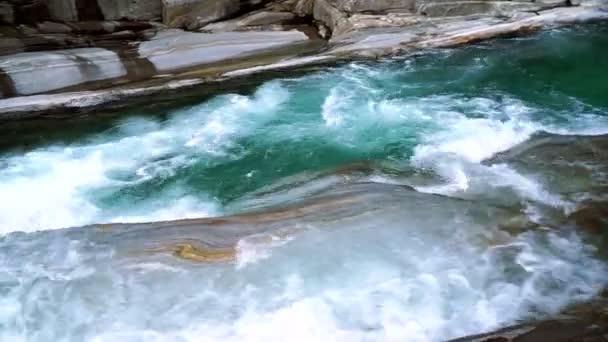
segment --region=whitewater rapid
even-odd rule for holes
[[[365,157],[394,145],[402,155],[399,162],[404,164],[409,156],[412,166],[431,169],[445,181],[438,184],[419,186],[418,190],[446,194],[469,190],[473,181],[470,174],[484,172],[488,177],[501,178],[525,196],[559,205],[559,199],[546,192],[541,186],[509,169],[495,167],[480,171],[481,162],[528,139],[536,132],[544,131],[574,134],[603,134],[608,132],[608,124],[599,126],[597,121],[579,122],[571,129],[564,127],[557,129],[531,118],[540,110],[503,95],[501,99],[481,98],[465,98],[449,95],[402,99],[387,99],[377,92],[367,92],[373,68],[356,65],[337,71],[342,80],[328,90],[315,112],[293,112],[290,91],[294,81],[274,81],[262,86],[252,95],[222,95],[205,103],[176,111],[170,119],[160,122],[142,117],[126,119],[110,134],[103,134],[81,144],[37,148],[24,154],[2,156],[3,167],[0,171],[0,225],[2,233],[62,228],[96,223],[149,221],[212,216],[222,214],[222,205],[211,196],[175,181],[181,171],[195,165],[211,168],[247,157],[248,151],[242,140],[258,139],[263,147],[311,138],[341,150],[353,150]],[[122,203],[110,203],[99,198],[101,193],[110,196],[150,183],[161,183],[157,192],[143,197],[137,193],[126,209]],[[245,180],[258,172],[254,167],[237,175]],[[285,123],[285,116],[293,118],[293,122]],[[497,181],[484,179],[485,185]],[[315,80],[303,79],[304,85]]]

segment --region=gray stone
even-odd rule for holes
[[[4,54],[23,52],[25,45],[20,39],[12,37],[0,37],[0,51]]]
[[[285,31],[259,32],[254,31],[240,32],[226,32],[209,34],[188,32],[175,29],[161,32],[155,37],[149,41],[142,42],[139,47],[139,56],[146,58],[154,65],[157,71],[162,72],[176,71],[178,70],[255,54],[273,48],[288,46],[292,44],[308,41],[307,35],[297,30]]]
[[[329,0],[316,0],[314,6],[313,14],[315,19],[325,25],[331,30],[331,36],[334,41],[338,38],[347,35],[351,32],[370,28],[393,27],[397,27],[406,26],[418,22],[408,10],[406,13],[392,13],[381,15],[375,15],[356,13],[348,13],[339,9]]]
[[[136,20],[143,21],[160,19],[162,14],[161,4],[161,0],[97,0],[97,3],[103,15],[103,20]]]
[[[383,12],[389,10],[399,9],[408,10],[413,10],[415,2],[415,0],[332,0],[335,6],[342,11],[351,13],[356,12]]]
[[[294,9],[298,0],[286,0],[282,1],[280,0],[276,1],[277,0],[270,2],[265,5],[265,10],[276,12],[294,12]]]
[[[298,15],[303,16],[308,16],[313,14],[313,12],[314,0],[298,0],[293,9],[293,12]]]
[[[76,22],[70,23],[70,25],[74,30],[76,32],[86,34],[102,34],[114,32],[116,27],[116,22],[110,21],[80,21]]]
[[[4,56],[0,56],[0,68],[10,79],[17,95],[28,95],[51,91],[94,81],[106,80],[118,78],[126,75],[126,70],[117,54],[111,51],[99,48],[83,48],[78,49],[38,52],[27,52]]]
[[[0,23],[14,24],[14,9],[12,4],[7,2],[3,2],[1,3],[0,4]]]
[[[268,0],[162,0],[162,9],[163,23],[175,28],[186,28],[192,30],[200,28],[207,24],[235,15],[245,7],[262,4]]]
[[[347,23],[347,18],[346,14],[341,11],[337,8],[330,2],[327,0],[315,0],[313,10],[313,15],[314,19],[324,24],[328,28],[332,31],[332,35],[338,35],[347,29],[343,28]]]
[[[212,33],[218,32],[243,31],[254,29],[259,30],[271,30],[282,29],[279,25],[287,23],[296,17],[293,13],[287,12],[257,11],[239,18],[217,22],[206,25],[200,29],[201,32]]]
[[[444,1],[440,2],[428,2],[417,5],[417,13],[431,17],[449,17],[475,15],[481,14],[492,15],[510,15],[516,11],[529,11],[541,9],[543,5],[529,2],[492,1]]]
[[[278,12],[260,11],[244,17],[238,21],[239,25],[244,26],[262,26],[267,25],[280,24],[292,20],[296,17],[293,13],[285,12]]]
[[[44,21],[46,22],[39,23],[36,25],[38,30],[42,33],[67,33],[72,32],[72,29],[68,26],[64,24],[63,24],[55,22]]]
[[[199,30],[202,32],[209,33],[224,32],[235,31],[239,31],[244,28],[239,24],[239,19],[234,19],[232,20],[220,21],[206,25]]]
[[[46,0],[47,7],[49,15],[52,20],[61,21],[78,21],[78,12],[75,0]]]

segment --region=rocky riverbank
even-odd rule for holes
[[[0,121],[57,113],[81,113],[104,107],[123,106],[138,98],[174,96],[175,90],[204,87],[209,83],[265,71],[285,69],[355,58],[374,58],[408,53],[424,49],[448,47],[499,37],[530,34],[542,28],[608,18],[608,12],[602,3],[552,0],[534,1],[418,1],[408,0],[374,1],[331,0],[239,1],[161,1],[149,0],[130,3],[83,0],[26,1],[12,0],[0,6]]]

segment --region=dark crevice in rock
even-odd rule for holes
[[[253,5],[250,0],[240,0],[239,6],[239,10],[232,14],[223,17],[216,20],[210,21],[207,24],[224,21],[232,20],[245,15],[252,12],[263,9],[267,2],[261,1]]]
[[[291,26],[307,35],[308,38],[312,40],[325,40],[325,38],[320,36],[316,21],[312,15],[300,15],[296,17],[282,26],[287,27],[291,27]]]
[[[49,10],[45,2],[40,0],[18,0],[13,2],[14,10],[14,15],[15,23],[22,24],[33,24],[47,20],[50,18]]]
[[[78,16],[78,20],[82,21],[95,20],[103,20],[104,18],[103,14],[96,0],[76,0],[76,4]]]
[[[17,94],[14,84],[12,80],[7,74],[6,72],[0,69],[0,98],[5,97],[7,98],[10,97],[16,96]]]
[[[93,78],[93,75],[101,71],[100,67],[88,59],[78,55],[72,53],[68,51],[62,50],[64,51],[56,51],[57,54],[65,55],[67,57],[71,60],[75,62],[75,64],[78,68],[80,73],[86,78]]]
[[[127,72],[126,78],[130,81],[139,81],[147,79],[157,74],[157,71],[153,63],[152,63],[147,59],[141,56],[137,47],[132,47],[123,42],[116,42],[112,44],[102,44],[104,48],[108,49],[116,53],[120,59]]]

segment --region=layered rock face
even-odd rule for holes
[[[10,0],[0,4],[0,21],[8,24],[21,23],[34,23],[46,20],[65,22],[70,22],[94,20],[103,20],[107,21],[116,20],[147,21],[153,20],[177,27],[183,26],[193,29],[214,21],[220,20],[246,11],[268,2],[268,0]]]
[[[535,30],[545,22],[575,22],[578,16],[603,17],[605,12],[596,4],[597,11],[575,13],[571,16],[562,14],[548,15],[535,21],[533,17],[546,9],[579,4],[578,0],[272,0],[7,0],[0,2],[0,99],[59,92],[122,88],[151,81],[154,87],[187,78],[186,84],[199,83],[214,77],[239,74],[238,70],[275,63],[278,67],[299,65],[321,60],[326,61],[352,55],[373,57],[397,53],[409,48],[441,47],[489,38],[509,32]],[[305,53],[318,55],[289,61],[280,61]],[[470,32],[477,25],[487,31]],[[123,89],[120,94],[132,94],[133,90]],[[93,95],[92,103],[101,102]],[[504,22],[511,26],[498,26]],[[530,21],[515,24],[523,19]],[[6,107],[14,108],[10,102]]]
[[[0,6],[0,20],[9,23],[34,23],[46,20],[62,21],[69,22],[95,20],[160,20],[162,12],[160,0],[10,0]],[[1,14],[3,13],[12,13],[12,16]]]
[[[163,18],[164,23],[173,27],[185,27],[189,29],[194,29],[202,27],[206,24],[220,20],[231,16],[267,2],[267,0],[226,0],[222,1],[212,0],[162,0]]]

